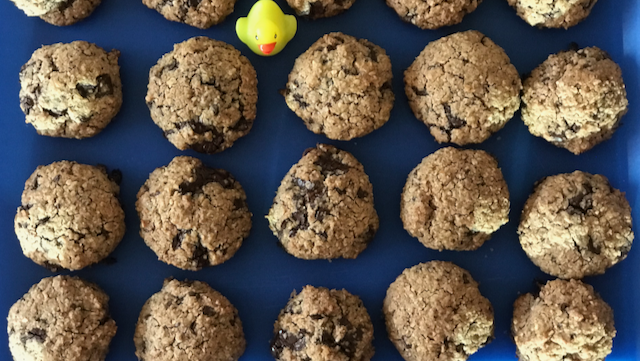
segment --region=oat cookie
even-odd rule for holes
[[[401,197],[401,217],[405,228],[413,237],[417,237],[426,247],[438,250],[474,250],[480,247],[498,228],[507,223],[510,205],[507,185],[498,166],[497,160],[482,150],[464,150],[449,147],[441,149],[426,157],[409,175]]]
[[[507,0],[510,5],[516,9],[518,15],[524,20],[531,25],[543,28],[562,28],[566,29],[577,24],[586,18],[590,13],[597,0],[555,0],[551,1],[547,0]]]
[[[101,2],[101,0],[12,0],[17,7],[23,11],[29,16],[38,16],[47,22],[54,25],[61,26],[71,25],[89,16]]]
[[[522,118],[532,134],[541,137],[555,145],[567,149],[575,154],[579,154],[610,138],[618,127],[621,119],[628,109],[628,102],[620,67],[611,59],[607,53],[596,47],[591,47],[578,50],[571,50],[552,55],[532,72],[524,82]]]
[[[293,292],[286,306],[280,313],[274,327],[274,334],[271,344],[271,353],[277,361],[369,361],[375,352],[372,345],[373,335],[373,326],[369,315],[360,298],[344,290],[332,290],[322,287],[317,288],[309,285],[304,287],[300,293]]]
[[[304,53],[297,58],[283,93],[286,103],[304,122],[308,129],[317,134],[325,134],[329,139],[348,140],[363,136],[379,128],[388,121],[394,100],[394,96],[391,86],[392,75],[390,59],[382,48],[366,40],[339,33],[331,33],[325,35],[317,41]]]
[[[155,169],[138,193],[136,206],[140,219],[140,235],[161,261],[186,270],[198,270],[208,266],[221,264],[232,257],[240,247],[243,241],[249,234],[251,227],[251,214],[248,209],[244,190],[231,174],[225,170],[209,168],[196,158],[181,156],[173,159],[168,166]]]
[[[576,280],[554,280],[541,287],[539,295],[528,293],[519,297],[514,304],[512,327],[512,333],[520,360],[542,361],[585,360],[602,361],[612,351],[612,340],[616,334],[612,309],[600,297],[591,286]]]
[[[18,209],[14,221],[15,231],[24,254],[35,262],[53,270],[60,268],[78,270],[102,260],[114,250],[125,234],[124,212],[118,199],[121,174],[117,169],[109,174],[104,166],[91,166],[69,161],[60,161],[44,166],[39,166],[26,181],[21,200],[22,204]]]
[[[634,236],[632,229],[631,209],[623,193],[612,187],[605,176],[576,171],[568,174],[561,174],[548,177],[539,182],[524,206],[518,230],[521,245],[531,260],[546,273],[563,278],[581,278],[585,276],[601,274],[608,268],[625,259],[631,247]]]
[[[383,305],[383,310],[390,339],[405,360],[410,361],[427,360],[454,361],[463,361],[493,339],[494,327],[492,306],[488,300],[481,295],[476,282],[467,271],[449,262],[431,261],[407,269],[389,286]]]
[[[307,149],[299,162],[292,167],[281,182],[272,206],[267,217],[271,230],[279,239],[280,243],[287,252],[299,258],[310,259],[355,258],[368,246],[379,226],[379,219],[374,207],[372,187],[362,165],[352,154],[329,145],[320,144],[315,148]]]
[[[71,43],[61,43],[44,46],[34,52],[28,62],[22,66],[19,76],[21,87],[20,94],[20,106],[26,117],[26,123],[32,124],[39,134],[49,136],[81,139],[94,136],[104,129],[118,112],[122,103],[122,93],[118,62],[119,51],[113,50],[108,53],[94,44],[83,41],[75,41]]]
[[[520,92],[522,88],[519,74],[502,48],[478,31],[471,30],[450,35],[429,43],[406,71],[404,75],[405,89],[413,114],[428,126],[431,133],[439,143],[450,142],[460,145],[482,142],[495,132],[503,128],[520,106]]]
[[[355,0],[287,0],[288,5],[293,8],[298,16],[306,17],[310,19],[314,19],[330,17],[337,15],[349,9],[355,2]]]
[[[405,21],[413,24],[423,29],[435,29],[460,23],[465,15],[474,11],[483,0],[386,0],[387,5],[394,9],[399,16]]]
[[[216,153],[228,148],[239,138],[247,134],[251,128],[256,115],[257,89],[257,78],[255,70],[247,58],[231,45],[205,37],[195,37],[175,45],[173,51],[164,55],[150,71],[148,89],[146,100],[153,120],[163,131],[166,138],[181,151],[190,148],[203,153]]]
[[[235,307],[221,294],[213,289],[207,283],[196,281],[182,281],[167,279],[164,283],[162,289],[147,300],[142,309],[135,329],[134,340],[138,360],[171,361],[195,360],[202,361],[237,361],[244,352],[246,345],[241,321]]]
[[[29,360],[48,361],[101,361],[105,359],[111,340],[116,332],[116,324],[109,314],[108,296],[96,285],[76,277],[64,276],[57,276],[44,279],[30,288],[28,292],[10,308],[7,320],[9,339],[9,348],[15,361]]]
[[[222,22],[227,16],[233,12],[236,0],[142,0],[143,4],[151,9],[155,9],[167,19],[172,21],[181,22],[201,29],[205,29]]]

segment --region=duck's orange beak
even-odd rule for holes
[[[269,55],[274,49],[276,45],[276,42],[272,42],[274,43],[264,44],[259,44],[258,46],[261,52],[262,51],[265,55]]]

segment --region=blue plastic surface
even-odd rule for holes
[[[625,191],[632,206],[635,228],[639,230],[640,186],[640,2],[633,0],[599,0],[588,20],[568,30],[542,30],[527,26],[503,0],[486,0],[459,25],[432,32],[404,23],[382,0],[358,0],[348,12],[334,18],[299,22],[298,34],[277,57],[258,57],[236,38],[234,27],[236,19],[247,14],[254,1],[239,0],[232,15],[223,23],[205,31],[168,21],[136,0],[105,0],[90,18],[71,27],[59,28],[23,14],[8,0],[0,0],[0,156],[0,329],[6,330],[6,315],[11,305],[39,280],[53,274],[23,256],[12,226],[25,181],[38,165],[64,159],[121,169],[124,174],[121,197],[126,212],[127,234],[113,254],[116,264],[101,264],[73,273],[97,283],[111,296],[111,312],[119,327],[106,360],[135,361],[133,335],[136,319],[145,300],[160,289],[165,277],[204,280],[228,297],[239,310],[249,346],[241,360],[272,360],[269,353],[272,325],[292,290],[308,284],[346,289],[362,298],[374,322],[376,353],[373,360],[402,360],[386,335],[381,309],[386,289],[404,268],[433,259],[450,260],[469,270],[495,308],[496,339],[469,359],[474,360],[516,360],[515,349],[509,334],[512,305],[518,294],[534,290],[534,280],[550,279],[529,261],[519,244],[515,229],[524,203],[535,182],[545,176],[578,169],[606,175],[615,187]],[[505,128],[477,147],[497,155],[510,190],[512,205],[510,220],[481,249],[471,252],[440,252],[428,250],[403,230],[399,215],[399,197],[408,172],[425,156],[439,148],[425,126],[413,117],[403,90],[402,73],[430,40],[464,29],[479,29],[504,48],[521,74],[529,72],[550,54],[566,48],[573,40],[581,46],[596,45],[606,50],[622,67],[631,106],[614,138],[577,157],[529,134],[518,114]],[[204,155],[176,150],[153,123],[144,102],[149,68],[175,44],[198,34],[229,42],[246,54],[258,72],[259,84],[258,114],[252,132],[220,155]],[[136,193],[153,169],[168,164],[175,155],[196,155],[208,165],[228,169],[245,187],[254,223],[252,233],[235,256],[222,265],[195,272],[183,271],[160,262],[138,235],[139,227],[134,205]],[[363,164],[373,184],[376,207],[380,216],[380,230],[369,247],[356,260],[301,261],[280,250],[264,219],[281,178],[307,148],[319,142],[328,142],[353,153]],[[311,133],[287,107],[278,90],[283,88],[295,58],[324,33],[338,31],[368,39],[386,49],[392,60],[396,101],[389,123],[366,137],[347,142],[337,142]],[[124,101],[121,112],[99,136],[79,141],[38,136],[30,125],[26,125],[19,104],[18,71],[40,45],[81,39],[94,42],[106,49],[119,48]],[[617,332],[610,360],[640,360],[640,250],[636,244],[627,259],[601,276],[586,278],[614,309]],[[0,337],[0,360],[11,360],[5,336]],[[285,12],[293,13],[283,0],[277,0]]]

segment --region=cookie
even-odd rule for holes
[[[19,76],[20,82],[20,106],[26,117],[26,123],[33,125],[37,132],[42,135],[79,139],[94,136],[104,129],[118,112],[122,103],[122,91],[118,65],[119,51],[115,50],[107,52],[94,44],[83,41],[75,41],[71,43],[60,43],[43,46],[34,52],[28,62],[22,66]]]
[[[606,269],[625,259],[632,245],[634,234],[632,230],[631,208],[623,193],[612,187],[605,176],[576,171],[572,173],[550,176],[537,183],[533,193],[526,202],[522,213],[518,232],[522,247],[532,261],[546,273],[563,278],[580,278],[604,273]]]
[[[390,339],[405,360],[438,360],[442,361],[453,360],[465,360],[472,354],[492,340],[494,331],[493,310],[489,301],[481,295],[476,282],[467,271],[449,262],[431,261],[407,269],[389,286],[383,305],[383,310]]]
[[[300,293],[293,292],[286,306],[280,313],[274,325],[274,334],[271,344],[271,354],[278,361],[369,361],[375,352],[372,343],[373,337],[373,326],[369,315],[360,298],[344,290],[332,290],[322,287],[317,288],[309,285],[304,287]]]
[[[460,145],[483,142],[492,134],[503,128],[507,121],[511,119],[520,106],[520,91],[522,87],[519,74],[502,48],[478,31],[471,30],[450,35],[429,43],[411,65],[404,73],[405,91],[414,115],[428,126],[432,135],[439,143],[450,142]]]
[[[172,21],[184,23],[201,29],[205,29],[222,22],[227,16],[233,12],[236,0],[142,0],[143,4],[149,8],[157,11],[167,19]]]
[[[330,17],[340,14],[350,8],[355,2],[355,0],[287,0],[288,5],[295,11],[298,16],[314,19]]]
[[[12,0],[12,2],[28,16],[38,16],[47,22],[53,25],[62,26],[71,25],[89,16],[101,2],[101,0]]]
[[[331,33],[325,35],[317,41],[306,51],[296,59],[285,88],[282,92],[288,107],[296,113],[304,122],[308,129],[317,134],[325,134],[329,139],[348,140],[363,136],[379,128],[388,121],[394,100],[394,95],[391,87],[392,73],[390,59],[382,48],[364,39],[360,39],[340,33]]]
[[[508,188],[496,159],[482,150],[465,150],[448,147],[443,148],[428,156],[409,174],[401,198],[401,218],[405,228],[411,236],[418,238],[426,247],[438,250],[474,250],[480,247],[498,228],[507,223],[510,205]]]
[[[153,120],[163,131],[166,138],[180,150],[192,149],[202,153],[217,153],[230,147],[239,138],[247,134],[251,128],[256,115],[257,89],[257,75],[249,60],[231,45],[205,37],[195,37],[174,45],[174,50],[164,55],[150,71],[148,89],[146,100]]]
[[[289,253],[298,258],[310,259],[356,258],[367,246],[375,234],[379,226],[379,219],[374,207],[372,186],[362,166],[352,154],[329,145],[320,144],[305,151],[301,160],[288,171],[280,185],[267,218],[272,231],[278,238],[281,246]]]
[[[108,297],[98,286],[77,277],[63,276],[56,276],[43,279],[32,287],[27,293],[10,308],[7,320],[7,328],[9,336],[9,348],[14,360],[79,361],[101,361],[105,359],[111,341],[117,330],[116,324],[109,314]]]
[[[174,158],[167,166],[155,169],[138,192],[136,206],[140,220],[140,235],[161,261],[186,270],[198,270],[208,266],[221,264],[234,255],[250,232],[252,215],[247,208],[245,191],[231,174],[225,170],[209,168],[196,158],[181,156]]]
[[[597,0],[556,0],[552,1],[544,0],[507,0],[509,4],[516,9],[518,15],[530,25],[542,28],[562,28],[566,29],[577,24],[586,18],[590,13]]]
[[[532,135],[541,137],[555,145],[569,150],[576,155],[584,152],[603,141],[609,139],[620,124],[620,120],[629,107],[620,67],[611,59],[607,53],[596,47],[591,47],[578,50],[570,50],[551,55],[524,80],[522,118]]]
[[[517,348],[517,354],[520,360],[540,361],[587,360],[602,361],[612,350],[612,340],[616,333],[612,308],[600,298],[591,286],[576,280],[553,280],[542,286],[538,294],[527,293],[519,297],[514,304],[512,327],[512,335]]]
[[[139,360],[170,361],[195,360],[204,361],[236,361],[244,352],[246,345],[242,324],[235,307],[221,294],[213,289],[207,283],[196,281],[182,281],[167,279],[159,292],[150,297],[144,305],[139,316],[134,335],[135,353]]]
[[[120,171],[115,170],[109,174],[104,166],[91,166],[69,161],[60,161],[44,166],[39,166],[26,181],[20,204],[14,220],[15,231],[24,254],[38,264],[54,270],[60,268],[78,270],[103,260],[114,250],[124,236],[125,230],[124,213],[118,198],[121,175]]]
[[[66,26],[74,24],[90,15],[101,2],[101,0],[67,0],[58,7],[51,11],[39,17],[50,24],[58,26]]]
[[[426,0],[386,0],[387,5],[396,11],[397,14],[405,21],[415,25],[423,29],[437,29],[444,26],[448,26],[458,24],[463,20],[464,16],[474,11],[483,0]]]

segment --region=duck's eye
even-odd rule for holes
[[[256,40],[259,40],[259,38],[257,34],[255,37]]]
[[[277,34],[274,34],[274,39],[278,38],[277,37]]]

